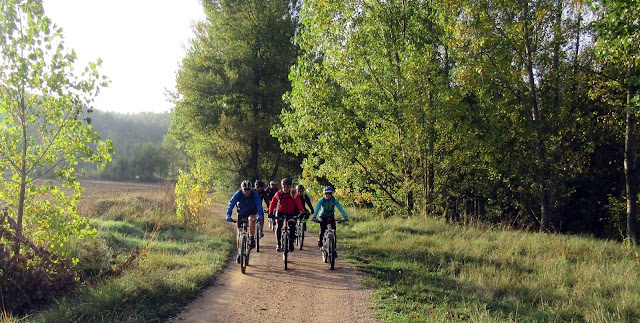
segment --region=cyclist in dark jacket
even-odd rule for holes
[[[311,200],[309,196],[305,191],[305,187],[301,184],[300,184],[296,186],[296,190],[298,194],[299,195],[304,209],[301,211],[307,213],[307,219],[309,214],[314,213],[314,209],[312,205]],[[307,204],[309,207],[309,209],[307,209]]]
[[[278,191],[277,187],[277,183],[274,181],[270,181],[269,186],[265,189],[267,201],[266,200],[266,204],[268,209],[270,203],[274,196],[277,192]],[[268,213],[269,218],[273,218],[274,214],[270,213]]]
[[[256,191],[252,189],[251,181],[245,179],[241,184],[241,189],[237,191],[229,201],[229,202],[226,214],[227,214],[226,221],[233,221],[231,216],[234,207],[237,207],[238,222],[237,220],[238,228],[238,235],[242,227],[241,220],[248,217],[253,219],[257,214],[257,220],[259,221],[263,220],[263,210],[262,201]],[[254,221],[249,221],[249,228],[252,248],[255,244],[255,225]]]
[[[261,204],[263,200],[266,204],[268,207],[269,201],[267,198],[267,193],[265,189],[265,185],[263,181],[259,179],[255,181],[255,191],[257,192],[261,199]],[[262,237],[264,236],[263,229],[264,231],[264,220],[263,218],[260,222],[261,226],[261,232],[259,232],[261,238]]]
[[[275,194],[271,201],[269,208],[269,215],[273,214],[277,212],[277,228],[276,232],[277,240],[277,250],[278,252],[282,251],[281,244],[281,231],[284,220],[289,224],[289,230],[290,243],[289,248],[290,252],[293,251],[293,242],[295,239],[295,221],[289,223],[288,220],[293,218],[298,215],[296,212],[296,207],[300,210],[304,209],[296,191],[291,189],[292,180],[288,178],[284,178],[282,181],[282,189]]]
[[[339,201],[332,195],[334,191],[332,187],[328,186],[323,190],[325,196],[320,199],[317,204],[315,211],[313,215],[312,221],[316,222],[318,214],[320,212],[320,221],[319,221],[321,229],[318,241],[318,246],[322,248],[322,239],[327,228],[328,221],[334,221],[335,206],[342,213],[343,217],[343,221],[348,221],[347,215],[343,207]]]

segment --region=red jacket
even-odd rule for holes
[[[298,195],[296,190],[291,189],[290,193],[284,193],[281,189],[275,194],[270,203],[269,209],[269,213],[273,213],[277,207],[278,213],[282,214],[297,215],[295,211],[296,205],[299,210],[303,210],[303,206],[301,201]]]

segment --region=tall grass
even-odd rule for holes
[[[194,298],[200,290],[208,284],[213,276],[225,266],[230,251],[233,247],[233,235],[223,223],[221,217],[212,217],[199,229],[187,228],[175,219],[173,204],[162,196],[146,196],[132,195],[94,202],[83,209],[91,218],[92,225],[98,229],[98,238],[75,241],[80,269],[86,281],[74,294],[59,300],[55,305],[26,319],[35,322],[132,322],[155,321],[163,319]],[[105,264],[112,267],[111,274],[98,279],[92,277],[100,277],[99,271],[104,272]],[[134,260],[120,271],[118,269],[129,260]]]
[[[350,252],[350,256],[367,275],[369,286],[376,289],[378,316],[388,321],[424,321],[428,322],[457,321],[485,322],[490,321],[517,321],[538,322],[542,321],[631,322],[640,320],[640,277],[639,250],[616,242],[600,241],[585,237],[522,232],[492,227],[473,227],[453,226],[436,219],[410,218],[380,219],[363,211],[351,210],[353,220],[350,230],[342,230],[342,247],[357,252]]]

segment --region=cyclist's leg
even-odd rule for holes
[[[322,247],[322,243],[325,232],[327,228],[327,223],[326,219],[320,218],[320,232],[318,240],[318,246],[321,247]]]
[[[255,222],[254,222],[257,217],[257,214],[254,214],[249,216],[249,232],[252,237],[255,236],[255,230],[256,226]]]
[[[282,232],[281,231],[283,223],[284,222],[279,220],[281,220],[278,216],[276,223],[277,223],[276,234],[277,242],[277,246],[280,247],[281,241],[281,236]]]
[[[238,251],[240,247],[240,234],[242,230],[242,221],[241,221],[243,217],[238,214],[238,221],[236,222],[237,226],[237,236],[236,238],[237,246]]]
[[[293,247],[294,242],[296,238],[296,230],[295,225],[296,227],[296,222],[294,221],[288,221],[289,229],[289,249],[291,250],[295,249]],[[292,219],[292,217],[289,217],[289,219]]]

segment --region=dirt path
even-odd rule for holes
[[[169,322],[255,322],[259,321],[300,322],[377,322],[371,317],[372,311],[369,307],[372,300],[372,291],[361,289],[361,274],[349,263],[339,257],[336,261],[335,270],[330,270],[328,264],[323,263],[315,234],[310,234],[305,237],[303,250],[297,249],[289,255],[288,270],[284,270],[281,253],[275,252],[276,242],[275,234],[266,226],[265,235],[260,242],[260,253],[253,249],[250,255],[250,262],[245,275],[240,272],[239,265],[235,263],[235,254],[229,262],[226,270],[216,278],[213,285],[204,291],[202,295]],[[225,212],[217,204],[216,213],[221,215]]]

